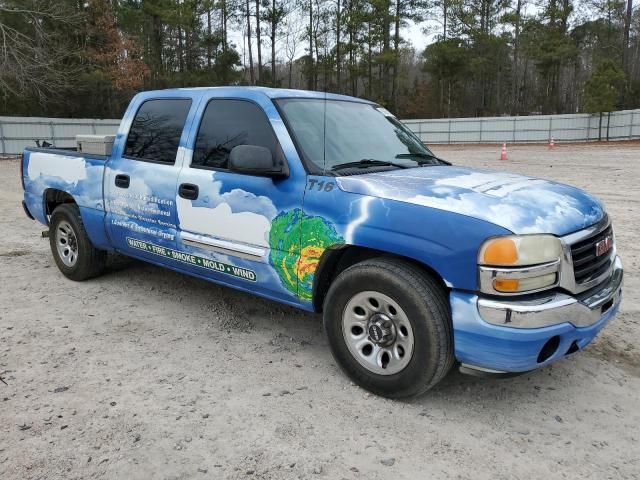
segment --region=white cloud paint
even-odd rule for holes
[[[406,202],[461,214],[488,221],[517,233],[556,232],[564,231],[568,228],[581,228],[596,222],[602,216],[602,209],[598,201],[576,189],[544,180],[526,177],[516,174],[467,170],[468,171],[451,170],[452,175],[442,176],[440,171],[430,171],[423,168],[412,171],[364,175],[358,178],[347,177],[337,180],[343,190]]]
[[[268,237],[271,225],[271,220],[278,214],[272,200],[265,196],[259,196],[241,189],[235,189],[221,194],[222,182],[215,180],[215,173],[212,173],[212,186],[201,190],[201,196],[208,199],[207,206],[194,206],[192,201],[177,197],[177,212],[181,229],[187,231],[211,236],[227,240],[268,247]]]
[[[177,197],[177,210],[181,229],[218,238],[250,244],[268,247],[268,238],[271,222],[264,216],[250,212],[233,213],[229,204],[221,203],[214,208],[204,207],[193,207],[192,201]]]
[[[68,183],[77,184],[78,182],[87,178],[86,163],[82,157],[75,157],[56,154],[50,154],[38,152],[32,152],[29,157],[27,174],[31,180],[37,180],[40,176],[57,177]]]

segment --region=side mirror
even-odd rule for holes
[[[287,177],[289,173],[287,164],[282,155],[278,155],[275,159],[270,150],[264,147],[251,145],[238,145],[231,150],[229,158],[229,169],[234,172],[251,175],[278,178]]]

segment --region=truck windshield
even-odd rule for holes
[[[305,158],[324,172],[330,171],[338,172],[343,168],[400,168],[406,168],[424,165],[441,165],[447,163],[438,159],[410,130],[383,108],[371,104],[348,101],[304,98],[280,99],[276,102],[298,146],[303,152]]]

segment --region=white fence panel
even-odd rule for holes
[[[424,142],[429,144],[456,143],[538,143],[548,142],[550,138],[560,142],[580,142],[584,141],[640,139],[640,109],[614,112],[602,115],[596,114],[543,115],[537,116],[406,120],[405,124]],[[37,140],[50,142],[59,147],[74,147],[76,134],[115,134],[120,122],[116,119],[77,119],[14,117],[0,117],[0,154],[20,154],[26,146],[35,146]]]
[[[0,154],[19,154],[28,146],[36,146],[36,141],[46,141],[60,147],[75,147],[75,134],[115,134],[121,121],[114,119],[73,119],[30,117],[0,117]]]
[[[499,143],[503,142],[518,143],[547,143],[552,137],[555,141],[566,142],[581,142],[586,141],[640,139],[640,109],[615,112],[600,114],[541,115],[537,116],[465,118],[413,120],[404,121],[408,127],[417,134],[424,143]]]

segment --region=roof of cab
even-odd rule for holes
[[[189,91],[200,92],[209,90],[224,91],[226,94],[243,97],[250,97],[256,94],[262,94],[272,99],[285,98],[310,98],[334,100],[345,100],[371,104],[375,103],[368,100],[351,96],[322,92],[306,90],[275,88],[252,86],[224,86],[220,87],[195,87],[168,89],[142,92],[145,97],[156,95],[166,96],[175,91]]]

